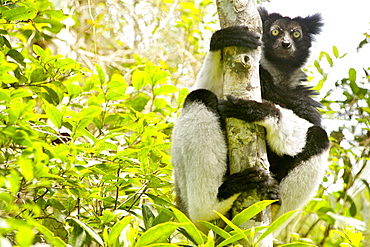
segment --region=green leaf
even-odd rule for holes
[[[23,88],[19,88],[17,89],[12,91],[11,94],[11,98],[13,99],[15,99],[27,97],[33,96],[32,95],[28,89]]]
[[[63,210],[66,208],[64,206],[59,200],[55,199],[49,199],[48,202],[49,205],[56,209]]]
[[[67,211],[68,212],[70,213],[75,209],[76,205],[76,200],[72,197],[68,197],[66,202],[64,204]]]
[[[144,204],[142,207],[142,212],[144,224],[146,229],[148,229],[153,226],[153,221],[155,217],[154,213],[151,210],[148,206]]]
[[[280,245],[280,247],[308,247],[306,246],[311,247],[317,246],[317,245],[306,243],[290,243],[286,244]]]
[[[69,244],[74,247],[83,247],[86,237],[86,231],[82,230],[84,229],[79,226],[79,225],[72,222],[73,226],[72,231],[68,239],[68,244]]]
[[[209,234],[207,240],[207,241],[204,245],[204,247],[214,247],[215,245],[214,237],[213,234]]]
[[[104,246],[104,242],[103,241],[99,235],[99,234],[94,231],[91,227],[87,225],[83,222],[78,219],[74,218],[72,218],[72,221],[76,222],[79,226],[83,228],[96,242],[102,246]]]
[[[153,227],[148,230],[141,236],[137,242],[136,246],[138,247],[143,246],[148,246],[146,245],[162,242],[166,240],[177,228],[181,226],[181,224],[173,222],[167,222],[165,223],[159,224]]]
[[[80,86],[73,84],[67,84],[66,86],[68,93],[69,97],[72,99],[77,97],[81,94],[82,90]]]
[[[34,50],[35,54],[41,58],[41,60],[45,60],[45,56],[46,56],[45,50],[41,48],[41,47],[37,45],[33,45],[32,48],[33,46],[33,52]]]
[[[154,90],[154,94],[155,96],[160,95],[166,95],[174,93],[178,91],[178,87],[171,85],[163,85],[158,88],[155,88]]]
[[[162,98],[157,98],[154,100],[154,104],[155,110],[163,110],[168,105],[168,101]]]
[[[349,79],[351,82],[355,82],[356,80],[356,74],[357,74],[355,69],[354,68],[350,68],[349,71]]]
[[[5,45],[8,49],[12,49],[12,47],[10,43],[6,37],[2,36],[1,37],[1,45]],[[1,33],[2,31],[1,35],[2,34],[8,35],[8,32],[4,30],[0,30]]]
[[[182,88],[179,93],[177,100],[178,106],[181,106],[184,102],[186,98],[186,97],[189,93],[189,89],[185,88]]]
[[[35,1],[31,0],[26,0],[28,1],[20,1],[16,3],[20,6],[24,6],[28,8],[36,8]]]
[[[96,64],[95,65],[99,78],[100,82],[102,84],[106,83],[105,82],[105,74],[103,70],[100,65]]]
[[[313,89],[317,91],[320,91],[322,88],[327,79],[328,75],[329,74],[323,74],[323,79],[321,79]]]
[[[1,89],[0,90],[0,101],[2,101],[9,102],[11,99],[10,95],[10,91],[9,90]]]
[[[33,19],[37,14],[37,10],[34,8],[28,8],[24,6],[22,6],[15,8],[6,10],[2,12],[2,17],[8,21],[12,21],[17,20],[22,21],[26,21],[30,19]]]
[[[286,222],[297,210],[293,210],[286,213],[281,216],[270,225],[264,233],[259,236],[258,241],[258,242],[265,238],[268,235],[274,231]]]
[[[145,71],[135,70],[132,76],[132,86],[133,86],[135,90],[139,91],[142,87],[146,85],[145,80],[145,74],[147,73],[143,72]]]
[[[155,243],[157,244],[152,244],[146,246],[148,247],[178,247],[180,246],[176,244],[164,243]]]
[[[169,74],[168,73],[168,72],[160,70],[159,67],[155,66],[156,70],[152,79],[151,84],[153,88],[156,85],[160,84],[164,83],[163,84],[167,83]]]
[[[160,205],[164,205],[169,207],[173,207],[174,205],[160,197],[147,193],[145,195],[152,199],[155,204]],[[163,208],[163,210],[166,210],[166,208]],[[169,214],[171,214],[170,211],[169,212],[168,210]]]
[[[351,205],[349,210],[350,214],[351,217],[355,217],[357,213],[357,209],[356,204],[353,200],[351,196],[347,195],[346,199],[346,203],[347,201],[349,205]]]
[[[242,239],[246,239],[249,242],[251,238],[255,235],[256,232],[259,232],[264,230],[268,227],[266,226],[261,226],[259,227],[253,227],[249,229],[245,230],[242,230],[242,233],[238,232],[239,233],[231,232],[235,235],[233,235],[227,239],[226,239],[223,241],[218,245],[219,247],[223,246],[227,246],[231,244],[237,244],[237,241]],[[246,238],[247,235],[247,237],[249,236],[250,238]]]
[[[105,224],[109,223],[117,217],[112,213],[112,212],[108,210],[104,210],[103,212],[103,216],[101,218],[102,223]],[[114,179],[113,177],[112,179]]]
[[[187,232],[196,243],[196,244],[201,245],[199,244],[204,244],[205,240],[202,236],[202,234],[200,230],[190,221],[186,215],[179,210],[175,208],[172,208],[174,214],[177,219],[180,223],[184,223],[183,225],[185,229]]]
[[[12,49],[13,50],[9,50],[7,54],[8,55],[12,58],[17,62],[23,66],[27,65],[26,64],[24,61],[24,58],[22,54],[16,50]]]
[[[48,86],[42,86],[42,88],[48,93],[42,94],[44,99],[53,105],[57,105],[59,104],[61,99],[60,98],[57,92],[52,88]]]
[[[45,15],[51,18],[61,21],[69,17],[67,16],[69,15],[65,14],[62,10],[45,10],[40,13],[40,15]]]
[[[140,112],[144,109],[151,98],[146,94],[142,93],[139,94],[128,101],[127,101],[126,105],[127,107],[131,107],[135,110],[139,112]]]
[[[111,230],[108,237],[108,246],[112,245],[117,242],[121,233],[124,229],[133,219],[133,217],[131,216],[127,216],[125,217],[114,225]]]
[[[60,110],[55,107],[55,106],[50,104],[46,102],[45,101],[44,108],[46,115],[58,129],[61,128],[62,124],[62,121],[63,115]]]
[[[46,240],[54,246],[57,247],[66,247],[67,245],[63,240],[58,237],[55,237],[54,235],[49,229],[42,225],[36,222],[33,223],[33,224],[39,232],[45,236]]]
[[[24,178],[26,181],[30,181],[33,177],[34,179],[34,172],[33,165],[30,159],[27,158],[22,156],[18,161],[20,167],[21,173]]]
[[[241,229],[231,221],[225,217],[225,216],[220,213],[216,212],[220,217],[227,225],[228,226],[234,230],[239,234],[243,237],[241,238],[243,238],[248,241],[248,239],[246,235],[245,234],[242,229]],[[247,207],[246,211],[248,209]],[[226,228],[225,229],[226,231]]]
[[[102,110],[101,107],[92,105],[92,106],[87,107],[89,108],[84,108],[80,113],[82,114],[84,118],[93,118],[97,116],[101,113]]]
[[[324,52],[326,59],[331,67],[333,66],[333,61],[329,54],[325,52]]]
[[[18,82],[18,79],[12,75],[5,73],[0,73],[0,80],[1,82],[10,84],[13,83]]]
[[[337,47],[335,46],[333,46],[333,53],[336,59],[337,58],[339,57],[339,52]]]
[[[106,98],[106,100],[107,102],[113,100],[124,100],[128,98],[129,96],[121,92],[119,92],[115,90],[111,90],[107,93]]]
[[[249,220],[253,217],[259,213],[274,202],[276,202],[273,200],[266,200],[258,202],[257,202],[245,209],[234,217],[231,222],[237,226],[238,226],[244,223]],[[225,229],[226,231],[230,230],[230,228],[226,227]]]
[[[361,180],[364,184],[366,187],[369,194],[370,194],[370,186],[369,182],[365,179],[361,179]]]
[[[105,243],[109,242],[108,241],[108,231],[107,227],[104,227],[104,228],[101,234]],[[115,243],[117,245],[119,243],[119,239],[117,239]]]
[[[155,218],[153,221],[153,226],[161,223],[164,223],[171,220],[172,218],[172,216],[166,211],[161,211]]]
[[[232,243],[238,243],[236,242],[242,239],[245,239],[246,238],[244,233],[239,233],[237,234],[231,235],[230,237],[224,240],[216,246],[219,246],[217,247],[227,246],[232,244],[233,247],[235,245]]]
[[[204,225],[218,235],[225,239],[230,238],[231,236],[228,232],[223,229],[219,227],[218,226],[206,221],[199,221],[200,223]]]
[[[43,69],[39,68],[38,68],[34,70],[33,70],[30,76],[30,81],[33,82],[41,82],[47,79],[48,77],[48,76]]]
[[[11,193],[12,192],[15,196],[19,191],[21,178],[19,174],[19,173],[14,170],[11,170],[10,175],[7,176],[9,184],[8,183],[7,187]],[[11,196],[8,194],[7,194],[7,195]]]

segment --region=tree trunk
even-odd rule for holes
[[[230,95],[249,100],[261,101],[261,95],[259,75],[260,48],[254,50],[236,47],[225,48],[223,56],[224,95]],[[269,168],[266,152],[265,132],[263,127],[253,124],[249,124],[237,119],[232,118],[227,120],[227,131],[230,171],[231,174],[241,171],[249,167],[256,166],[260,166],[266,169]],[[262,26],[255,0],[216,0],[221,26],[223,28],[238,25],[248,26],[250,30],[258,33],[262,33]],[[241,194],[234,204],[232,210],[233,216],[252,204],[261,200],[255,191],[251,191],[246,193]],[[247,222],[240,228],[247,229],[254,226],[267,225],[271,223],[271,215],[269,210],[265,210],[262,214]],[[272,246],[272,241],[268,240],[262,243],[258,246]],[[245,241],[243,245],[248,246]]]

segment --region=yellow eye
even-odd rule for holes
[[[275,36],[279,35],[279,30],[277,29],[275,29],[271,31],[271,33],[274,37]]]
[[[295,38],[299,38],[301,35],[302,34],[298,31],[294,31],[293,34],[294,39]]]

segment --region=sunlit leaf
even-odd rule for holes
[[[20,20],[21,21],[26,21],[35,17],[37,13],[37,10],[34,8],[28,8],[24,6],[22,6],[15,8],[6,10],[2,12],[2,17],[8,21]]]
[[[53,246],[58,247],[66,247],[67,245],[63,240],[58,237],[55,237],[53,233],[48,229],[44,226],[35,222],[34,224],[37,230],[43,234],[46,238],[48,242],[50,242]]]
[[[81,87],[77,85],[73,84],[67,84],[66,87],[68,91],[68,94],[71,98],[72,99],[80,95],[82,91]]]
[[[259,236],[258,241],[260,241],[266,237],[266,236],[270,234],[276,230],[288,220],[295,214],[297,210],[293,210],[295,211],[290,211],[284,214],[277,219],[269,226],[265,232]]]
[[[179,210],[175,208],[173,208],[173,212],[175,215],[175,216],[180,223],[183,223],[184,228],[194,241],[198,244],[202,244],[205,242],[201,232],[200,231],[190,220],[186,215]]]
[[[9,190],[10,191],[15,195],[19,192],[20,184],[19,182],[21,178],[20,174],[14,170],[12,170],[8,176],[7,177],[7,178],[9,182],[7,186]],[[4,197],[6,197],[5,194],[1,196]],[[31,177],[33,176],[28,176]],[[32,167],[31,168],[32,170]]]
[[[111,230],[108,237],[108,243],[109,245],[113,245],[116,241],[117,242],[121,233],[124,229],[133,219],[134,218],[130,216],[126,216],[128,217],[125,217],[114,225]]]
[[[104,84],[105,82],[105,74],[103,70],[100,65],[96,64],[95,63],[95,67],[97,71],[99,78],[101,84]]]
[[[236,225],[226,217],[223,215],[217,212],[216,212],[220,217],[227,225],[227,226],[236,231],[236,233],[240,234],[240,238],[237,239],[237,240],[242,238],[248,241],[247,235],[245,234],[243,230]],[[236,240],[232,240],[233,243]],[[227,238],[226,240],[228,240]]]
[[[317,246],[317,245],[306,243],[290,243],[281,245],[279,246],[283,247],[312,247]]]
[[[339,52],[337,47],[335,46],[333,46],[333,53],[336,59],[337,58],[339,57]]]
[[[139,239],[136,244],[136,246],[146,246],[150,244],[161,242],[165,241],[177,228],[181,226],[181,224],[173,222],[168,222],[160,224],[159,224],[147,230]]]
[[[228,237],[232,237],[231,236],[228,232],[221,228],[216,225],[206,221],[199,221],[200,223],[204,225],[211,230],[216,234],[220,236],[225,239],[230,238]]]
[[[155,88],[154,91],[154,95],[166,95],[174,93],[178,91],[178,88],[176,86],[170,85],[163,85],[158,88]]]
[[[25,66],[26,65],[24,61],[24,58],[22,54],[16,50],[13,49],[11,50],[6,54],[8,55],[12,58],[17,62],[23,66]]]
[[[355,82],[356,80],[356,74],[357,74],[355,69],[354,68],[350,68],[349,71],[349,79],[351,82]]]
[[[34,176],[33,167],[33,165],[30,158],[29,160],[27,157],[24,157],[18,160],[19,164],[22,176],[23,176],[26,181],[30,181]]]
[[[0,90],[0,97],[1,101],[10,101],[11,97],[10,96],[10,92],[9,90],[1,89]]]
[[[104,246],[104,243],[102,239],[99,235],[99,234],[94,231],[89,225],[87,225],[83,222],[78,219],[74,218],[71,219],[75,222],[87,232],[96,242],[102,246]]]
[[[147,85],[145,83],[145,71],[135,70],[132,76],[132,84],[135,89],[136,90],[140,90],[143,86]]]
[[[45,60],[45,54],[46,56],[45,50],[43,50],[40,46],[36,45],[34,45],[32,46],[34,53],[35,51],[35,54],[39,56],[39,58],[40,56],[42,60]]]
[[[259,213],[274,202],[276,201],[272,200],[265,200],[263,201],[262,201],[255,203],[236,215],[232,220],[232,223],[238,226],[249,220],[253,217]]]
[[[46,115],[52,122],[57,128],[60,128],[62,124],[62,119],[63,115],[61,111],[54,106],[50,104],[45,102],[44,108]]]

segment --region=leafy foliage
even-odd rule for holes
[[[25,0],[21,1],[0,1],[0,246],[39,246],[46,243],[50,246],[217,246],[236,245],[240,239],[256,244],[286,221],[292,213],[283,216],[271,225],[242,230],[238,226],[258,213],[272,202],[261,202],[246,209],[233,219],[224,218],[227,227],[223,229],[213,223],[203,222],[212,231],[206,236],[196,228],[187,217],[173,206],[172,181],[169,151],[172,125],[188,91],[173,85],[191,83],[201,62],[202,48],[199,44],[208,28],[204,20],[211,2],[174,1],[141,1],[126,5],[113,5],[103,0],[93,6],[83,6],[84,0],[74,4],[77,10],[68,16],[64,11],[56,10],[49,0]],[[369,241],[369,214],[370,188],[366,175],[369,156],[369,67],[363,77],[357,68],[350,68],[347,77],[337,81],[335,87],[328,90],[322,101],[325,107],[324,118],[332,118],[339,124],[330,132],[332,142],[330,168],[316,199],[310,203],[282,243],[293,246],[361,246]],[[329,76],[324,65],[331,67],[344,56],[334,47],[332,54],[323,52],[314,65],[322,79],[316,88],[326,88]],[[59,55],[65,47],[59,45],[68,28],[75,39],[67,56]],[[131,26],[136,38],[130,43],[128,36],[121,37]],[[165,48],[157,50],[161,39]],[[114,18],[123,20],[112,25]],[[151,30],[148,38],[143,30]],[[153,14],[146,15],[147,8]],[[361,42],[360,48],[367,43]]]
[[[124,77],[118,73],[107,77],[98,64],[93,72],[72,59],[53,54],[50,49],[44,49],[35,43],[30,50],[21,42],[30,38],[24,30],[31,28],[42,36],[52,27],[54,13],[60,18],[60,12],[50,10],[29,12],[24,9],[43,9],[32,1],[3,5],[0,60],[1,76],[0,126],[1,200],[1,231],[3,243],[27,246],[35,242],[47,242],[54,246],[84,246],[93,242],[107,246],[119,246],[121,242],[134,242],[141,233],[137,230],[139,226],[131,215],[136,215],[150,198],[158,204],[171,205],[172,198],[170,177],[169,136],[172,124],[169,119],[176,110],[168,103],[178,88],[167,84],[169,73],[145,59],[138,59],[138,65],[133,74],[132,85],[128,85]],[[118,241],[123,229],[131,224],[131,232]],[[186,89],[175,100],[174,105],[181,105]],[[155,223],[156,225],[170,218],[162,215]]]

